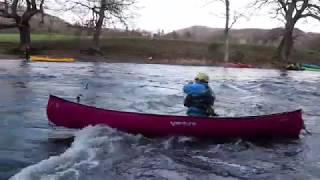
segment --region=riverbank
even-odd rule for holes
[[[42,35],[33,35],[32,51],[32,55],[46,55],[54,57],[72,57],[79,61],[84,61],[115,62],[164,64],[193,65],[223,65],[223,50],[224,48],[222,43],[209,43],[175,40],[157,39],[135,38],[112,38],[102,39],[100,52],[92,56],[92,51],[88,50],[91,46],[91,40],[87,38],[74,37],[50,36],[46,37]],[[274,56],[277,48],[269,46],[247,45],[232,44],[230,48],[230,62],[237,63],[249,64],[259,68],[282,68],[285,64],[277,60]],[[18,41],[14,35],[4,38],[0,38],[0,59],[24,58],[23,53],[17,51]],[[320,52],[308,50],[294,50],[292,57],[292,62],[309,63],[315,63],[320,62]]]

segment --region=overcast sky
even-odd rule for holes
[[[200,25],[218,28],[224,28],[224,20],[223,16],[224,10],[224,4],[218,2],[213,4],[207,3],[210,0],[139,0],[137,5],[139,8],[137,12],[140,15],[134,19],[132,23],[132,27],[152,31],[156,31],[162,29],[166,32],[195,25]],[[265,29],[278,27],[284,25],[280,20],[272,19],[267,10],[259,12],[259,15],[254,16],[250,14],[250,12],[246,7],[249,0],[231,0],[231,11],[237,10],[238,11],[247,13],[250,18],[249,20],[243,18],[234,25],[234,28],[263,28]],[[309,18],[307,21],[299,21],[296,27],[308,32],[320,32],[320,22]]]
[[[156,32],[159,30],[165,30],[163,31],[168,32],[196,25],[205,26],[216,28],[223,28],[225,23],[224,12],[225,5],[218,0],[214,3],[207,3],[215,0],[136,0],[137,2],[136,7],[132,11],[137,16],[129,22],[129,29],[141,29]],[[236,12],[245,14],[250,19],[242,18],[232,27],[236,29],[243,28],[256,28],[267,29],[279,27],[284,27],[283,23],[279,20],[272,18],[271,11],[266,9],[257,11],[256,13],[251,13],[253,12],[252,8],[248,8],[248,3],[253,1],[251,0],[231,0],[231,12],[238,11]],[[296,26],[298,28],[307,32],[320,32],[320,22],[312,19],[305,20],[300,20]],[[66,20],[74,24],[79,19],[79,15],[75,18],[71,12],[61,12],[59,13],[53,13]],[[87,19],[82,14],[80,19]]]

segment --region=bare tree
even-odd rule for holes
[[[121,23],[127,27],[127,21],[132,17],[129,11],[130,7],[135,4],[135,0],[85,0],[81,1],[75,0],[61,0],[68,3],[63,3],[68,6],[64,9],[73,11],[76,14],[86,14],[89,21],[93,23],[94,28],[93,39],[93,44],[95,49],[99,49],[100,43],[100,38],[102,29],[107,23],[114,24]]]
[[[30,46],[31,39],[30,36],[30,26],[29,22],[32,17],[36,14],[39,13],[43,13],[43,10],[44,0],[4,0],[4,2],[0,2],[0,18],[10,19],[13,21],[8,21],[7,23],[1,22],[0,23],[0,29],[9,28],[18,28],[20,35],[20,48],[25,48]]]
[[[235,11],[232,13],[230,13],[230,0],[214,0],[209,2],[209,3],[216,2],[220,2],[224,3],[225,7],[225,20],[224,37],[224,44],[225,48],[224,53],[224,61],[227,62],[229,61],[229,56],[230,52],[229,47],[230,31],[235,23],[242,17],[245,17],[244,14],[239,12]],[[231,16],[233,17],[230,17]]]
[[[230,15],[230,1],[228,0],[223,0],[223,1],[225,4],[225,13],[226,19],[225,23],[224,36],[225,50],[224,61],[227,62],[229,61],[229,32],[231,28],[229,25]]]
[[[285,26],[284,27],[283,36],[278,48],[278,55],[280,59],[284,61],[288,61],[290,57],[291,52],[294,42],[293,32],[296,24],[299,20],[310,17],[315,19],[320,20],[320,0],[255,0],[254,5],[260,8],[264,6],[273,7],[275,17],[281,17],[284,21]]]

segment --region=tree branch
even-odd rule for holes
[[[286,14],[288,10],[287,9],[286,5],[287,3],[282,0],[278,0],[278,2],[283,10],[285,11]]]
[[[320,21],[320,16],[314,14],[309,13],[301,15],[301,18],[310,17],[311,17]]]
[[[299,10],[297,9],[296,12],[297,10],[296,14],[293,19],[294,19],[295,22],[298,21],[298,20],[301,16],[302,14],[308,6],[308,0],[303,0],[303,3],[300,9]],[[297,5],[295,6],[297,7]]]
[[[35,0],[31,0],[32,5],[31,3],[32,7],[32,9],[35,10],[37,9],[37,5]]]
[[[13,0],[11,7],[11,14],[14,16],[18,16],[17,13],[18,0]]]
[[[79,2],[74,2],[75,5],[72,7],[72,9],[76,7],[78,5],[82,6],[91,10],[95,13],[98,14],[99,12],[98,8],[96,6],[92,7],[89,5]]]
[[[318,5],[312,4],[308,4],[309,9],[310,8],[314,8],[315,9],[320,13],[320,6]]]
[[[37,9],[35,10],[26,11],[22,16],[21,21],[28,21],[32,18],[31,17],[38,13],[41,13],[41,11]]]
[[[30,0],[26,0],[27,6],[27,10],[31,10],[31,4]]]
[[[244,15],[245,14],[240,13],[238,14],[234,13],[233,19],[229,27],[228,28],[229,30],[232,29],[233,26],[239,19],[244,18],[248,19],[249,18]]]

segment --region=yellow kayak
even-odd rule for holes
[[[30,60],[31,59],[33,61],[49,62],[73,62],[76,60],[73,58],[53,58],[46,56],[31,56]]]

